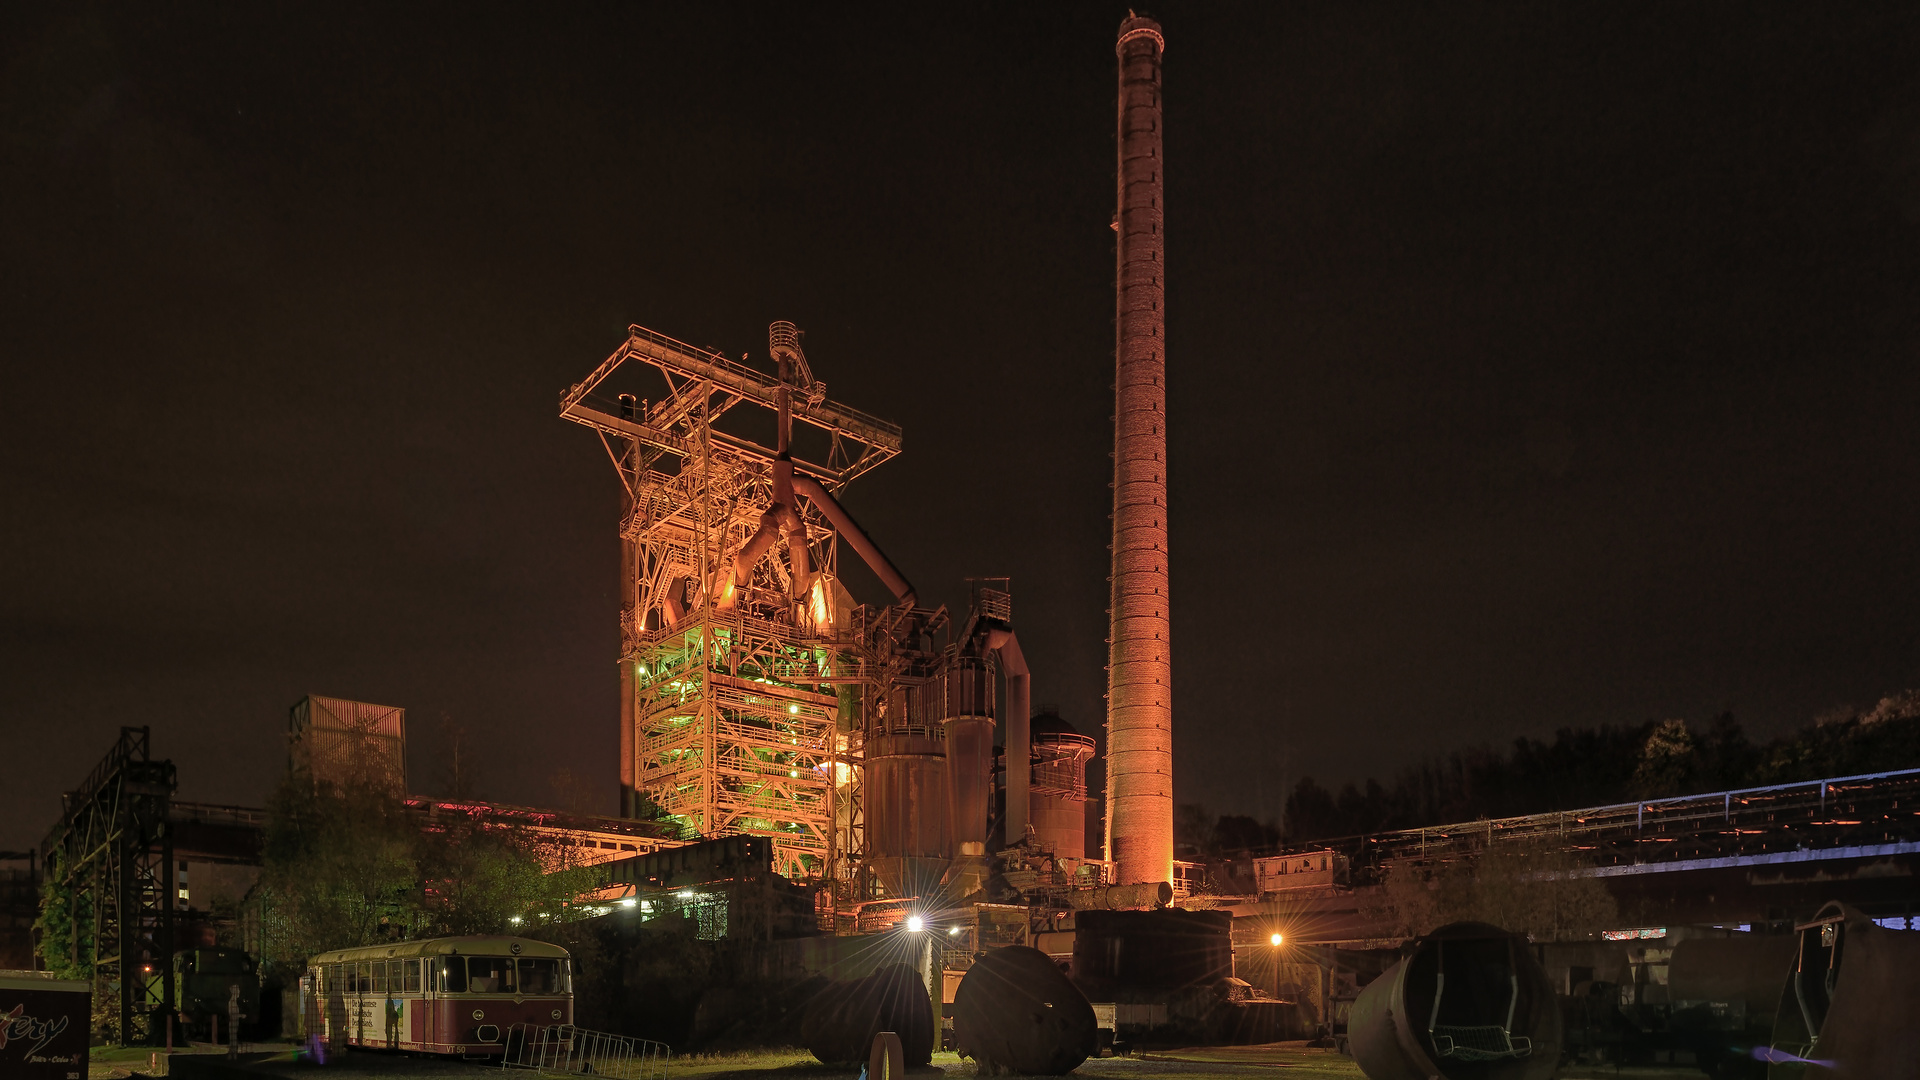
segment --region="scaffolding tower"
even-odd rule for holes
[[[91,966],[95,1003],[118,1002],[116,1035],[123,1045],[156,1044],[175,1005],[173,976],[175,884],[170,808],[177,775],[172,761],[151,759],[148,727],[123,727],[117,743],[77,790],[64,795],[64,814],[44,844],[47,880],[58,880],[71,891],[73,966]],[[82,917],[91,921],[90,936]]]
[[[624,488],[620,583],[621,814],[664,816],[692,839],[751,833],[774,839],[776,871],[794,879],[828,877],[858,841],[858,703],[877,675],[862,655],[861,611],[838,581],[838,540],[845,537],[872,563],[871,546],[832,497],[850,481],[900,452],[900,428],[830,400],[811,374],[792,323],[775,323],[770,333],[773,374],[633,325],[620,348],[561,398],[562,417],[597,430]]]

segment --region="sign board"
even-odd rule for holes
[[[88,982],[59,980],[44,973],[0,970],[0,1076],[13,1080],[85,1080],[88,1075],[91,1009],[91,986]]]

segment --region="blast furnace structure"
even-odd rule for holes
[[[1030,760],[1028,671],[1011,623],[1011,598],[1002,579],[977,582],[964,620],[920,604],[911,585],[840,505],[834,493],[902,449],[899,427],[827,399],[791,323],[775,322],[768,337],[773,374],[634,326],[620,349],[562,397],[562,417],[598,430],[623,485],[620,588],[621,813],[667,817],[690,839],[754,833],[773,839],[777,872],[796,881],[830,881],[835,899],[967,898],[982,895],[996,870],[988,842],[997,833],[1014,849],[1030,849],[1029,769],[1010,769],[998,831],[994,827],[994,751],[1000,684],[1005,686],[1004,742],[1013,761]],[[1107,874],[1056,822],[1086,800],[1081,789],[1043,792],[1045,840],[1063,837],[1071,872],[1099,884]],[[838,580],[838,547],[844,541],[894,595],[890,605],[859,605]],[[605,390],[647,373],[659,399]],[[749,437],[756,423],[774,432],[771,447]]]
[[[852,750],[841,717],[841,687],[862,680],[857,658],[837,655],[832,641],[851,629],[853,605],[836,576],[836,534],[862,553],[910,610],[911,588],[860,533],[830,494],[901,450],[899,427],[827,399],[824,385],[813,378],[792,323],[775,323],[769,336],[774,376],[634,325],[622,346],[562,397],[562,417],[597,430],[623,484],[626,508],[621,520],[620,770],[622,815],[635,817],[649,801],[693,836],[714,837],[746,832],[774,838],[778,872],[797,879],[822,877],[858,821],[835,812],[836,788],[853,782],[844,757]],[[659,400],[594,394],[627,364],[653,368]],[[723,417],[757,410],[774,427],[773,447],[737,432],[754,429],[750,418],[730,431],[716,424]]]

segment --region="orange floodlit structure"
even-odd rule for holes
[[[835,802],[853,797],[851,770],[836,768],[853,752],[841,719],[840,686],[861,681],[834,646],[854,615],[851,599],[837,579],[837,538],[851,545],[910,609],[912,591],[831,495],[902,449],[899,427],[830,400],[808,366],[794,325],[777,321],[770,330],[772,374],[633,325],[620,348],[562,397],[561,416],[598,431],[626,492],[621,535],[620,765],[622,814],[633,816],[649,801],[691,836],[762,834],[775,840],[776,870],[792,878],[821,877],[834,859],[836,819],[851,830],[855,815],[836,813]],[[639,375],[647,382],[610,397],[603,390]]]
[[[1164,277],[1161,74],[1164,38],[1156,21],[1132,15],[1122,23],[1116,47],[1119,60],[1116,343],[1116,391],[1107,758],[1107,844],[1121,884],[1171,882],[1174,876],[1165,365],[1163,319]]]

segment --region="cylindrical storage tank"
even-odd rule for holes
[[[891,897],[911,897],[929,895],[946,871],[950,847],[946,822],[944,745],[922,729],[869,734],[866,741],[865,826],[870,865]]]
[[[991,720],[995,715],[993,671],[985,657],[962,653],[957,651],[948,658],[939,683],[944,693],[939,717],[980,716]]]
[[[1092,1000],[1106,1002],[1169,1002],[1178,993],[1215,985],[1233,975],[1231,915],[1215,911],[1116,911],[1086,910],[1076,913],[1072,968],[1073,982]]]
[[[831,983],[811,1003],[802,1024],[802,1038],[810,1052],[825,1064],[866,1063],[876,1034],[887,1030],[900,1036],[908,1066],[927,1065],[931,1058],[934,1031],[932,1006],[925,986],[912,968],[901,963],[884,966],[861,980]]]
[[[1059,857],[1086,858],[1086,805],[1088,798],[1086,770],[1095,748],[1094,740],[1077,733],[1069,723],[1050,712],[1032,718],[1031,735],[1032,756],[1030,810],[1034,838],[1041,848]]]
[[[1920,976],[1920,931],[1886,929],[1847,905],[1832,901],[1823,907],[1812,922],[1797,925],[1797,949],[1788,966],[1786,984],[1777,1007],[1767,1076],[1795,1080],[1834,1077],[1920,1077]]]
[[[1352,1007],[1348,1026],[1353,1058],[1371,1080],[1431,1080],[1436,1077],[1471,1077],[1477,1080],[1548,1080],[1558,1068],[1563,1023],[1560,1005],[1546,972],[1533,957],[1523,938],[1487,924],[1466,922],[1447,925],[1415,942],[1410,953],[1369,984]]]
[[[946,738],[946,808],[953,856],[958,859],[985,857],[993,748],[994,722],[990,716],[952,716],[944,722]]]
[[[957,988],[953,1005],[955,1042],[961,1053],[974,1058],[980,1075],[1064,1075],[1074,1070],[1096,1050],[1097,1022],[1089,1001],[1044,953],[1023,945],[992,949],[976,960]]]

